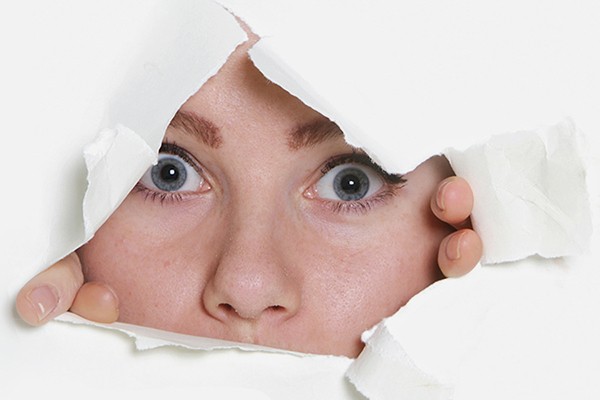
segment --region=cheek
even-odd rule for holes
[[[206,234],[210,221],[203,221],[203,231],[198,230],[198,219],[206,219],[205,205],[196,205],[187,210],[170,211],[167,205],[154,204],[132,193],[96,234],[90,242],[78,250],[84,270],[85,280],[90,281],[100,281],[108,284],[115,290],[120,302],[120,320],[145,325],[177,321],[177,317],[193,305],[198,305],[198,294],[209,272],[207,268],[198,268],[199,264],[210,265],[213,257],[210,252],[212,245]]]
[[[320,318],[330,320],[336,327],[358,335],[384,318],[394,313],[413,296],[441,277],[437,262],[437,252],[440,241],[450,231],[449,227],[434,218],[427,206],[415,207],[408,213],[399,208],[389,207],[384,211],[362,218],[360,224],[322,228],[306,254],[311,254],[312,275],[307,275],[308,284],[316,288],[315,292],[321,293],[321,301],[311,306],[319,310]]]

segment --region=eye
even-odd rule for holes
[[[204,179],[188,161],[184,160],[181,156],[165,153],[159,154],[157,164],[148,169],[140,181],[142,185],[151,190],[166,192],[197,192],[203,187]]]
[[[384,183],[383,179],[373,168],[357,163],[346,163],[337,166],[328,171],[315,185],[316,191],[321,198],[342,201],[358,201],[371,196],[376,193],[383,187]]]

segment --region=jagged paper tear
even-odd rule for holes
[[[580,138],[572,120],[567,120],[543,129],[496,136],[463,152],[450,149],[446,152],[457,171],[468,179],[474,191],[477,205],[473,217],[483,239],[487,262],[504,262],[503,265],[478,267],[464,278],[439,281],[414,297],[404,307],[363,336],[367,348],[349,368],[348,377],[361,392],[373,400],[404,398],[434,400],[445,400],[467,398],[526,398],[533,389],[537,398],[564,398],[575,388],[581,388],[587,399],[600,394],[600,385],[591,383],[600,369],[600,345],[596,339],[600,331],[600,320],[597,309],[600,297],[596,288],[600,281],[596,258],[588,253],[592,230],[592,218],[586,183],[586,170],[579,145]],[[393,381],[390,385],[383,384],[382,380]],[[534,255],[555,258],[528,257]]]
[[[553,123],[567,116],[572,116],[585,131],[596,131],[600,100],[600,85],[596,68],[600,63],[600,54],[594,50],[600,45],[595,22],[600,16],[600,5],[589,1],[576,4],[562,0],[542,8],[534,1],[509,0],[494,4],[472,0],[437,2],[369,0],[307,0],[300,2],[272,0],[219,0],[245,21],[262,39],[250,52],[253,61],[267,77],[340,125],[348,142],[364,149],[389,172],[406,173],[431,156],[451,147],[461,150],[490,136]]]
[[[538,255],[549,258],[581,254],[588,250],[592,227],[592,219],[586,185],[585,167],[580,148],[580,138],[573,121],[569,119],[553,126],[532,131],[521,131],[506,135],[495,136],[485,143],[471,147],[463,152],[449,148],[445,153],[457,175],[464,177],[471,185],[476,199],[473,210],[473,224],[484,244],[483,263],[497,263],[517,260],[533,255]]]
[[[126,127],[119,125],[114,129],[108,129],[101,132],[95,141],[84,148],[84,156],[88,173],[88,185],[83,202],[83,213],[85,232],[85,241],[89,240],[123,200],[149,166],[156,161],[157,155],[140,136]]]
[[[439,282],[413,298],[409,304],[377,326],[372,334],[365,334],[366,347],[359,357],[349,364],[345,374],[359,392],[373,400],[403,398],[437,400],[456,398],[456,386],[468,375],[469,387],[481,390],[482,386],[474,381],[490,382],[489,373],[478,366],[463,365],[464,358],[477,358],[484,354],[494,361],[495,368],[504,371],[513,368],[498,358],[507,351],[503,346],[494,352],[492,344],[480,349],[476,344],[496,338],[524,351],[534,336],[536,346],[556,348],[561,346],[560,340],[573,336],[574,330],[552,322],[558,314],[586,308],[593,281],[584,273],[589,267],[570,260],[572,266],[580,269],[578,274],[570,275],[565,260],[549,261],[540,258],[494,267],[478,268],[466,277]],[[475,145],[463,152],[451,149],[446,152],[453,164],[468,177],[479,205],[473,216],[485,220],[483,240],[487,244],[486,257],[497,262],[506,262],[536,254],[552,257],[581,254],[588,248],[591,232],[591,218],[584,164],[579,146],[579,136],[572,120],[542,129],[496,136],[482,144]],[[136,340],[136,348],[145,350],[170,345],[197,350],[234,349],[306,356],[297,353],[214,339],[200,338],[120,323],[108,325],[94,324],[68,313],[60,320],[95,325],[125,332]],[[519,343],[510,342],[500,327],[516,323],[527,331]],[[569,366],[568,376],[560,382],[579,382],[586,373]],[[566,345],[555,352],[577,359],[577,346]],[[519,361],[521,370],[527,366],[540,368],[529,356]],[[600,323],[592,318],[587,337],[600,330]],[[554,332],[540,342],[536,333],[547,330],[550,323]],[[307,360],[307,367],[321,358],[326,362],[332,357],[310,356]],[[515,311],[518,307],[528,313],[537,312],[537,318],[526,317]],[[515,388],[527,388],[527,383],[517,379],[512,384]],[[502,214],[506,204],[510,204],[512,212]],[[537,371],[538,377],[547,376],[543,368]],[[586,350],[600,350],[588,344]],[[570,318],[571,323],[578,323],[577,318]],[[486,332],[487,338],[482,340],[482,332]],[[501,197],[508,192],[512,198]],[[444,340],[437,339],[442,331]],[[527,235],[536,235],[532,241]]]
[[[600,298],[596,289],[600,281],[596,258],[555,259],[528,258],[502,267],[480,267],[463,279],[446,279],[435,284],[416,296],[397,314],[381,323],[374,334],[367,340],[367,348],[349,368],[349,377],[359,390],[373,400],[404,398],[439,399],[479,399],[534,398],[557,399],[573,396],[592,400],[600,394],[600,385],[596,378],[600,369],[598,336],[600,327],[597,310]],[[383,375],[403,384],[386,386],[381,381]]]
[[[526,128],[557,119],[567,110],[589,127],[597,120],[599,84],[595,78],[599,63],[587,28],[597,25],[597,3],[556,2],[542,10],[536,2],[508,1],[496,6],[465,0],[446,4],[370,1],[295,2],[279,1],[221,1],[264,37],[250,54],[265,75],[341,125],[351,143],[364,147],[390,171],[405,171],[450,145],[461,149],[489,134]],[[29,57],[2,76],[4,92],[9,95],[3,120],[10,116],[7,131],[21,133],[25,120],[29,136],[16,134],[6,139],[40,154],[40,164],[31,163],[51,180],[39,179],[39,193],[30,187],[41,172],[37,170],[12,189],[53,206],[32,213],[28,210],[40,202],[12,202],[2,210],[20,210],[2,232],[7,254],[8,311],[19,288],[31,275],[78,246],[100,225],[135,181],[138,171],[104,194],[99,178],[112,168],[110,145],[104,146],[96,165],[106,162],[107,171],[90,174],[87,234],[83,233],[83,219],[62,223],[82,201],[62,204],[57,192],[77,193],[83,181],[63,172],[83,171],[80,148],[105,128],[113,131],[110,141],[146,141],[136,145],[150,164],[148,149],[157,150],[169,119],[190,94],[218,70],[234,47],[246,37],[231,16],[212,1],[106,1],[87,9],[74,1],[63,8],[38,1],[2,4],[2,39],[14,60]],[[398,398],[401,390],[412,396],[464,399],[490,397],[469,389],[473,381],[461,373],[489,363],[482,354],[498,361],[494,339],[514,332],[497,324],[512,316],[514,325],[527,322],[519,312],[519,296],[509,302],[500,317],[488,313],[488,306],[517,287],[530,306],[521,309],[561,322],[563,311],[568,323],[579,329],[582,344],[598,337],[597,310],[586,302],[597,280],[559,276],[564,268],[543,279],[543,293],[530,290],[544,266],[522,282],[517,278],[531,269],[502,267],[479,269],[463,279],[445,280],[424,291],[385,324],[388,335],[377,333],[367,342],[367,351],[348,370],[352,381],[365,395]],[[52,324],[35,333],[15,326],[17,317],[5,311],[2,354],[11,362],[1,386],[15,398],[32,376],[44,391],[65,391],[65,387],[98,394],[111,382],[121,391],[153,394],[168,381],[198,393],[199,387],[254,388],[260,398],[363,398],[342,379],[352,360],[339,357],[298,357],[292,354],[257,352],[238,353],[236,349],[213,351],[202,357],[158,352],[145,356],[126,352],[128,348],[111,336],[91,330],[87,336],[65,324]],[[565,357],[567,367],[579,363],[580,378],[564,384],[598,393],[592,383],[600,369],[571,342],[554,353]],[[391,369],[380,375],[370,353],[383,357],[391,364],[399,362],[405,374],[393,385],[384,382],[396,376]],[[157,337],[139,342],[145,349],[167,343]],[[502,384],[481,373],[479,388]],[[496,330],[478,331],[479,324],[488,315]],[[33,121],[22,105],[34,102],[38,118]],[[566,280],[570,296],[556,298],[557,289]],[[49,155],[54,151],[71,158],[62,165]],[[23,165],[20,158],[7,154],[8,166]],[[474,345],[464,338],[478,338],[479,352],[465,352]],[[553,364],[538,347],[535,353],[546,366]],[[503,275],[522,283],[498,285]],[[378,346],[376,338],[385,337],[397,343]],[[49,146],[43,147],[49,132],[58,136]],[[559,313],[551,314],[544,303],[547,298]],[[595,346],[585,348],[592,357],[600,353]],[[457,363],[472,363],[457,373]],[[456,338],[457,346],[448,346],[448,337]],[[94,197],[103,207],[96,209],[90,196]],[[491,301],[473,301],[492,294]],[[553,329],[554,340],[564,331]],[[533,379],[544,379],[543,369]],[[558,299],[568,299],[561,308]],[[13,42],[19,36],[25,43]]]

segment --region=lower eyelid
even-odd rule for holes
[[[404,185],[391,185],[387,184],[384,188],[377,193],[368,198],[354,201],[339,201],[319,198],[319,196],[313,199],[317,201],[331,212],[335,214],[354,214],[363,215],[379,206],[385,206],[387,202],[392,200],[396,196],[398,192]]]
[[[156,190],[147,187],[139,181],[130,193],[138,193],[144,196],[144,200],[158,201],[162,206],[166,203],[178,203],[195,198],[197,198],[209,192],[212,188],[206,183],[207,188],[202,191],[188,192],[168,192]]]

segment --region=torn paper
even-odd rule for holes
[[[232,17],[212,1],[110,0],[96,3],[69,1],[58,4],[39,1],[5,2],[0,6],[0,41],[9,61],[2,64],[0,76],[6,155],[1,159],[2,171],[19,171],[19,179],[12,179],[2,200],[0,235],[4,295],[0,351],[3,357],[0,385],[6,398],[22,398],[23,388],[46,395],[80,393],[96,399],[126,394],[210,397],[361,399],[354,386],[342,378],[351,362],[337,357],[300,358],[292,355],[224,350],[196,353],[169,347],[134,353],[129,339],[98,329],[55,323],[34,331],[21,325],[13,311],[16,292],[35,273],[80,244],[85,239],[81,204],[87,184],[82,149],[105,128],[114,129],[119,123],[146,139],[150,149],[157,149],[171,114],[223,63],[229,52],[245,37]],[[536,1],[507,1],[497,5],[473,1],[432,4],[420,2],[301,2],[281,1],[224,2],[264,38],[251,56],[266,75],[342,125],[350,142],[364,147],[390,171],[407,171],[426,158],[450,146],[461,149],[490,134],[523,129],[570,115],[592,136],[598,133],[599,97],[598,3],[558,1],[541,9]],[[453,399],[514,398],[598,398],[597,330],[597,279],[588,277],[584,268],[568,268],[582,273],[577,279],[567,277],[569,292],[550,290],[532,300],[519,301],[537,279],[524,280],[514,300],[509,278],[499,287],[491,275],[487,285],[478,283],[479,276],[443,281],[416,297],[401,313],[406,316],[389,328],[407,357],[404,364],[416,365],[415,382],[440,382],[429,391],[444,396],[452,386]],[[462,353],[447,344],[469,331],[468,316],[490,293],[509,300],[501,311],[488,317],[497,323],[466,336],[480,341],[457,340],[460,349],[477,347],[481,352]],[[374,368],[359,368],[355,368],[379,386],[370,392],[353,377],[352,382],[374,396],[387,389]],[[533,315],[547,324],[542,334],[526,325]],[[561,286],[562,276],[542,280],[545,287]],[[509,274],[512,268],[485,269],[485,274]],[[570,327],[564,346],[555,340]],[[553,340],[535,342],[547,333]]]
[[[124,323],[102,324],[90,322],[74,314],[67,313],[57,318],[63,321],[106,330],[121,332],[135,341],[136,349],[148,355],[141,358],[151,357],[165,361],[164,353],[176,349],[189,352],[185,357],[175,352],[175,361],[180,360],[181,364],[172,365],[173,371],[165,371],[162,380],[173,379],[177,381],[193,382],[193,386],[185,386],[188,392],[198,390],[203,391],[210,390],[222,397],[228,395],[231,390],[250,390],[250,398],[270,399],[274,400],[282,398],[301,399],[322,397],[335,399],[366,400],[344,377],[344,373],[353,360],[345,357],[304,354],[245,343],[238,343],[217,339],[192,336]],[[151,393],[155,387],[151,384],[149,388],[140,388],[142,392]],[[225,386],[222,391],[215,390],[213,386]],[[194,365],[193,370],[188,370],[190,362]],[[174,385],[176,390],[181,390],[181,386]]]
[[[94,142],[86,146],[83,152],[88,172],[88,185],[83,202],[83,215],[86,241],[90,239],[96,231],[108,218],[123,200],[149,166],[156,161],[157,155],[140,136],[126,127],[119,125],[115,129],[102,131]]]
[[[600,100],[600,80],[595,67],[600,64],[600,54],[595,50],[600,44],[595,21],[600,17],[600,4],[589,1],[576,4],[563,0],[541,9],[536,2],[512,0],[496,4],[471,0],[428,3],[413,1],[396,2],[363,0],[306,1],[302,2],[219,0],[243,19],[262,39],[250,52],[253,61],[267,77],[340,125],[350,143],[365,149],[390,172],[408,172],[430,156],[450,147],[463,149],[489,136],[554,122],[571,115],[585,131],[596,131],[600,126],[596,117]]]
[[[480,145],[471,147],[463,152],[449,148],[445,153],[457,175],[466,179],[473,189],[475,201],[472,217],[474,229],[478,232],[484,245],[483,263],[496,263],[521,259],[534,254],[549,258],[582,254],[588,250],[592,227],[592,221],[586,183],[585,167],[580,148],[580,138],[573,121],[569,119],[553,126],[532,131],[522,131],[507,135],[499,135]]]
[[[108,324],[96,323],[85,319],[73,313],[68,312],[56,318],[57,320],[78,324],[89,325],[122,332],[133,338],[137,349],[140,350],[149,350],[164,346],[178,346],[187,348],[191,350],[201,350],[206,351],[224,349],[237,349],[247,351],[257,351],[286,354],[299,356],[303,355],[301,353],[251,344],[228,341],[220,339],[211,338],[188,335],[147,327],[120,322]]]
[[[596,259],[581,258],[556,261],[537,258],[531,258],[497,268],[483,267],[460,279],[446,279],[433,285],[415,297],[395,315],[383,322],[367,343],[367,349],[349,369],[349,377],[362,393],[373,393],[372,400],[402,398],[404,394],[412,398],[435,399],[477,399],[534,398],[557,399],[573,396],[592,400],[600,394],[600,386],[595,378],[600,371],[598,335],[600,330],[597,308],[599,297],[595,288],[600,282]],[[414,376],[422,378],[405,381],[403,386],[386,386],[377,379],[381,376]],[[378,354],[387,354],[385,359]]]
[[[486,219],[480,228],[487,259],[505,262],[497,266],[480,266],[464,277],[439,281],[411,299],[407,305],[375,327],[374,332],[364,335],[366,349],[348,369],[348,377],[359,390],[373,400],[402,398],[447,400],[468,399],[543,398],[559,399],[571,396],[593,400],[600,394],[600,384],[595,382],[600,369],[598,335],[600,331],[600,320],[598,316],[600,272],[597,267],[599,235],[593,236],[596,250],[591,254],[586,251],[591,235],[592,218],[586,185],[586,173],[581,156],[577,131],[572,121],[567,120],[548,128],[502,135],[463,151],[449,150],[450,160],[459,164],[460,173],[466,173],[480,207],[473,215],[475,225],[482,214]],[[589,166],[591,175],[598,176],[600,162]],[[557,258],[526,257],[536,254]],[[523,260],[508,263],[512,256]],[[595,207],[595,221],[600,210]]]
[[[12,149],[1,161],[4,171],[19,169],[20,178],[13,181],[14,196],[3,196],[1,236],[3,260],[2,277],[5,293],[1,328],[3,361],[0,376],[3,398],[21,398],[26,387],[27,393],[71,398],[73,393],[87,393],[88,398],[157,395],[260,399],[298,398],[364,399],[343,376],[350,360],[343,357],[301,357],[281,352],[243,351],[234,347],[197,353],[175,345],[178,339],[153,337],[137,343],[144,348],[170,343],[168,348],[154,348],[145,352],[133,351],[130,338],[118,332],[53,322],[40,329],[26,328],[13,310],[16,293],[27,280],[57,259],[80,246],[118,204],[151,161],[149,149],[156,153],[170,119],[183,102],[216,72],[236,46],[247,38],[232,15],[212,1],[109,1],[94,4],[68,1],[59,5],[36,1],[0,5],[0,40],[16,66],[5,63],[9,70],[0,75],[3,84],[2,123],[9,135],[6,147]],[[87,147],[88,183],[83,149]],[[85,207],[81,204],[87,188]]]
[[[110,1],[91,5],[68,1],[63,6],[47,5],[34,1],[2,5],[3,46],[14,62],[6,65],[0,77],[6,98],[3,102],[3,121],[15,148],[28,149],[36,158],[24,164],[18,151],[7,157],[7,165],[22,165],[22,179],[15,183],[14,189],[20,193],[29,193],[21,199],[5,209],[19,210],[13,226],[26,226],[31,215],[31,226],[23,231],[23,238],[31,237],[32,241],[26,244],[14,243],[28,260],[21,269],[24,274],[32,275],[81,245],[85,239],[82,202],[87,185],[86,172],[82,150],[104,129],[114,129],[119,125],[126,127],[142,138],[153,151],[158,150],[168,123],[177,110],[224,62],[235,47],[246,39],[246,35],[230,13],[211,1],[184,0],[174,4],[160,0],[146,1],[129,0],[122,2]],[[123,174],[131,174],[130,179],[135,180],[136,170],[126,170]],[[7,242],[12,243],[11,235],[7,235]],[[36,259],[31,260],[29,254],[36,254]]]

